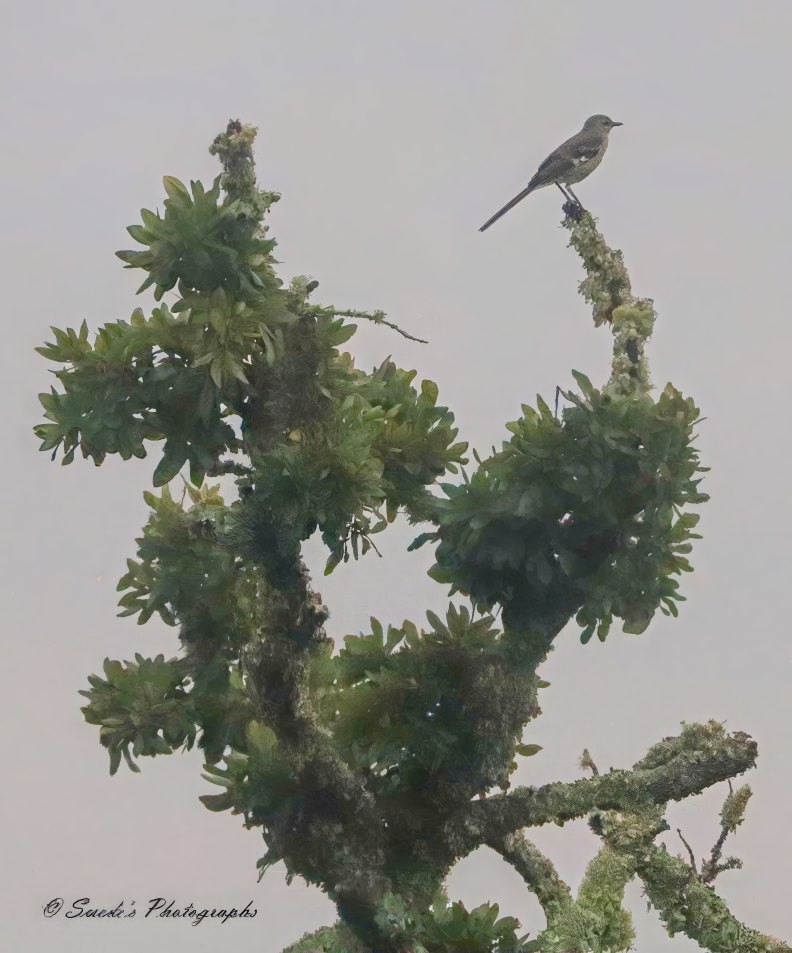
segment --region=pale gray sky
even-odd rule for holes
[[[746,864],[718,881],[735,914],[759,929],[790,938],[789,872],[790,703],[788,435],[790,202],[788,174],[791,5],[787,0],[667,0],[663,3],[478,0],[183,2],[30,2],[7,5],[1,44],[3,156],[4,378],[9,384],[4,546],[4,854],[0,882],[7,949],[209,951],[226,942],[237,950],[270,953],[334,917],[325,897],[273,869],[258,886],[254,864],[264,844],[230,815],[213,816],[200,805],[199,754],[144,761],[142,775],[109,777],[96,729],[83,723],[77,691],[105,658],[176,651],[175,630],[116,619],[116,583],[147,513],[142,497],[155,461],[57,466],[37,451],[31,428],[41,417],[35,394],[49,386],[46,363],[31,350],[49,336],[48,325],[98,324],[130,316],[139,275],[124,271],[112,252],[132,244],[124,228],[162,200],[161,175],[210,180],[218,170],[206,147],[231,116],[257,125],[260,181],[285,196],[270,218],[284,277],[306,272],[321,280],[317,301],[387,311],[392,319],[432,343],[422,348],[379,328],[363,327],[350,346],[364,367],[388,355],[437,382],[465,437],[485,453],[538,391],[549,400],[575,367],[599,383],[607,379],[611,340],[575,293],[581,266],[565,242],[556,190],[538,192],[482,236],[476,227],[523,186],[545,154],[596,111],[622,121],[602,167],[577,190],[612,244],[623,249],[636,294],[654,297],[660,316],[649,357],[658,386],[670,380],[698,401],[706,418],[700,437],[710,494],[679,620],[658,619],[646,634],[582,646],[570,627],[545,669],[544,715],[525,736],[545,749],[519,771],[523,784],[578,777],[577,758],[586,745],[600,766],[628,766],[683,720],[721,719],[758,739],[760,756],[746,822],[728,845]],[[371,614],[395,622],[445,607],[445,593],[424,576],[430,553],[404,554],[409,531],[382,536],[383,558],[343,567],[318,585],[331,609],[334,636],[361,630]],[[45,919],[40,909],[54,896],[108,906],[160,896],[207,906],[255,902],[256,920],[229,924]],[[534,933],[542,926],[537,905],[494,854],[466,860],[451,877],[450,893],[470,906],[493,898]],[[597,845],[582,823],[537,833],[564,876],[575,883]],[[722,788],[675,808],[670,815],[702,855],[716,838]],[[632,886],[641,953],[695,949],[689,940],[670,941]]]

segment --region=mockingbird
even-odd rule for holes
[[[600,164],[607,148],[610,130],[623,124],[612,120],[607,116],[599,114],[587,119],[581,131],[564,142],[543,161],[527,187],[490,218],[479,230],[484,231],[533,191],[555,183],[569,201],[573,200],[578,207],[583,208],[570,186],[583,180]]]

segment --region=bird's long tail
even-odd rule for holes
[[[536,184],[530,183],[527,187],[512,199],[481,226],[479,230],[481,232],[486,230],[527,196],[536,188]]]

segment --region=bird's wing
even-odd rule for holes
[[[596,156],[601,147],[601,142],[587,138],[582,139],[575,135],[564,143],[541,163],[535,175],[531,181],[536,186],[541,184],[552,183],[570,172],[581,162],[589,161]]]
[[[559,152],[554,152],[542,162],[530,183],[535,187],[551,183],[563,177],[574,169],[575,163],[571,157],[564,155]]]

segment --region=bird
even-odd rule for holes
[[[600,164],[607,148],[611,129],[624,123],[615,121],[602,114],[596,114],[586,120],[581,130],[563,143],[544,160],[527,186],[481,226],[479,231],[483,232],[532,192],[540,188],[555,184],[562,192],[568,201],[573,200],[578,207],[582,209],[582,205],[570,186],[583,180]]]

